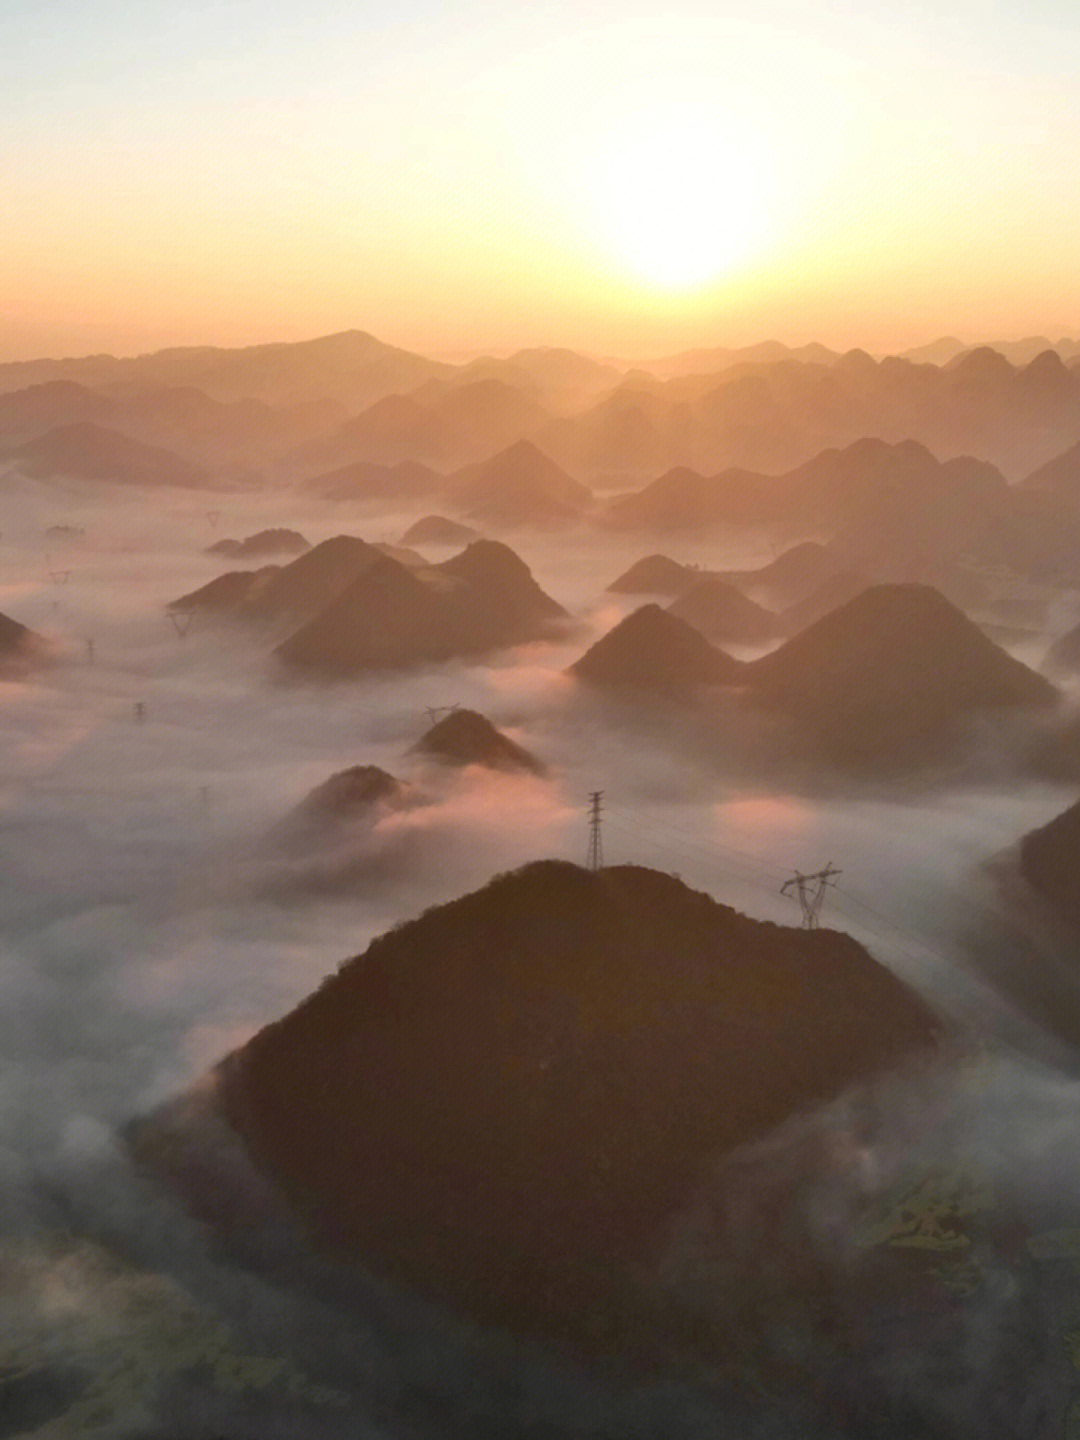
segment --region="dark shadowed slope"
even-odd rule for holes
[[[381,556],[379,550],[356,536],[340,535],[320,543],[280,570],[267,586],[245,602],[245,610],[256,615],[297,617],[312,615],[329,603]]]
[[[43,653],[43,643],[40,637],[26,626],[0,612],[0,678],[15,676],[32,662],[36,654]]]
[[[698,580],[667,607],[668,613],[689,623],[707,639],[716,643],[757,644],[778,634],[777,620],[774,615],[746,597],[732,585],[715,577],[709,577]]]
[[[467,709],[457,709],[433,725],[413,748],[414,752],[430,756],[445,763],[460,765],[476,764],[495,769],[524,770],[540,774],[546,769],[537,758],[504,735],[483,715]]]
[[[534,579],[528,566],[510,547],[500,542],[482,539],[473,542],[462,552],[432,569],[434,573],[464,583],[475,597],[476,624],[488,623],[496,634],[513,634],[515,639],[525,640],[546,632],[547,628],[568,618],[565,609],[545,593]],[[488,606],[498,608],[499,613],[484,616],[483,611]]]
[[[253,600],[281,570],[280,566],[271,565],[254,570],[231,571],[215,578],[206,584],[169,603],[167,609],[184,612],[199,611],[225,616],[238,613],[245,602]]]
[[[446,563],[412,571],[386,557],[370,567],[275,652],[287,664],[342,677],[369,669],[395,668],[475,654],[547,635],[566,617],[562,608],[539,588],[526,565],[506,546],[494,541],[478,541]]]
[[[702,685],[739,684],[743,677],[743,665],[712,646],[695,628],[652,603],[633,612],[598,641],[570,669],[570,673],[590,683],[609,687],[631,687],[668,694],[682,694]]]
[[[654,594],[672,596],[680,595],[703,576],[698,566],[681,564],[662,554],[653,554],[636,562],[607,587],[610,592],[630,594]]]
[[[9,456],[26,473],[41,479],[70,479],[151,487],[164,486],[201,488],[211,483],[206,472],[172,452],[143,443],[89,421],[76,421],[49,431],[19,447]]]
[[[1025,880],[1054,907],[1056,911],[1072,925],[1080,925],[1080,801],[1043,827],[1024,836],[1020,845],[1020,870]]]
[[[380,807],[401,800],[407,788],[394,777],[376,766],[356,766],[335,773],[309,793],[293,813],[293,820],[309,825],[350,821],[368,816]]]
[[[672,1223],[723,1152],[933,1042],[936,1022],[921,1001],[845,934],[790,930],[748,919],[667,875],[631,866],[593,873],[549,860],[528,866],[379,938],[283,1020],[269,1026],[218,1068],[217,1102],[259,1168],[277,1184],[305,1225],[333,1250],[482,1319],[602,1349],[635,1343],[648,1310],[639,1288]]]
[[[746,679],[761,700],[790,714],[831,757],[843,763],[871,763],[888,767],[934,758],[955,739],[959,723],[972,712],[993,707],[1048,705],[1057,697],[1051,684],[1000,649],[937,591],[922,585],[872,586],[777,649],[746,667]]]
[[[372,669],[406,668],[420,662],[444,659],[460,652],[462,641],[461,626],[457,613],[434,587],[418,578],[412,570],[381,554],[363,573],[274,652],[290,667],[318,672],[328,676],[344,676]]]
[[[307,550],[295,560],[283,566],[270,565],[254,571],[229,572],[170,604],[170,609],[208,609],[249,618],[277,619],[291,621],[317,613],[345,589],[375,561],[382,558],[380,550],[357,537],[341,535],[327,540]]]

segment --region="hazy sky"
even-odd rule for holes
[[[306,0],[0,0],[0,358],[107,350],[130,352],[175,343],[251,343],[360,327],[396,344],[442,352],[553,342],[640,358],[690,346],[777,339],[897,348],[956,331],[965,339],[1080,332],[1080,12],[1071,0],[731,0],[607,3],[597,0],[352,3]]]

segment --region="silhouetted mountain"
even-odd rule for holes
[[[767,565],[751,571],[722,572],[720,578],[751,594],[766,597],[773,608],[783,609],[806,598],[843,568],[843,560],[822,544],[812,541],[806,541],[789,548]]]
[[[420,570],[427,570],[429,563],[417,550],[401,545],[396,545],[386,542],[376,542],[373,548],[389,558],[393,559],[409,568]]]
[[[201,611],[225,615],[237,613],[246,601],[255,599],[283,568],[277,565],[269,565],[255,570],[232,571],[216,577],[206,584],[170,602],[166,608],[180,612]]]
[[[341,1262],[345,1257],[488,1323],[593,1350],[636,1350],[663,1335],[688,1342],[695,1330],[647,1279],[666,1236],[725,1152],[763,1135],[786,1119],[934,1045],[939,1026],[922,1001],[846,934],[788,929],[748,919],[666,874],[631,866],[589,873],[563,861],[529,865],[389,932],[343,966],[291,1014],[267,1027],[217,1067],[212,1102],[309,1233]],[[144,1121],[132,1137],[137,1154],[171,1175],[194,1206],[207,1205],[214,1180],[172,1140],[185,1115],[183,1104]]]
[[[746,597],[732,585],[715,577],[707,577],[698,580],[666,608],[668,613],[690,624],[712,643],[757,644],[778,634],[777,617]]]
[[[483,715],[469,709],[456,709],[433,725],[413,748],[414,752],[430,756],[446,763],[458,765],[476,764],[496,769],[523,770],[541,774],[545,768],[538,759],[506,737]]]
[[[103,428],[89,421],[78,421],[46,432],[9,453],[8,458],[27,474],[40,479],[64,479],[154,487],[161,486],[202,488],[211,483],[206,472],[171,452],[139,442],[117,432]]]
[[[429,515],[415,522],[402,537],[402,543],[408,545],[464,545],[480,537],[476,530],[457,521],[438,515]]]
[[[325,435],[300,448],[296,458],[309,465],[343,465],[364,462],[392,465],[404,461],[419,462],[445,471],[484,460],[542,426],[550,417],[545,409],[510,386],[490,377],[463,384],[456,377],[453,382],[433,381],[409,394],[388,394],[360,414]]]
[[[316,671],[329,676],[343,676],[370,670],[404,668],[426,661],[442,660],[462,652],[464,641],[460,617],[445,595],[397,562],[381,556],[289,639],[276,648],[277,657],[292,667]]]
[[[935,577],[942,565],[950,565],[963,557],[996,558],[1002,554],[1002,541],[1021,521],[1013,510],[1013,496],[999,471],[981,461],[959,456],[940,465],[922,447],[893,447],[894,464],[872,483],[851,491],[838,508],[832,542],[833,552],[843,555],[850,564],[884,579],[921,579]]]
[[[1048,705],[1056,698],[1051,684],[1008,655],[934,589],[919,585],[875,585],[813,624],[777,650],[745,667],[746,679],[761,702],[787,713],[798,722],[805,739],[835,762],[879,768],[900,768],[940,757],[956,739],[960,723],[974,712],[997,707]]]
[[[300,554],[311,548],[309,542],[297,531],[281,528],[272,528],[255,533],[241,540],[225,538],[208,547],[206,553],[244,559],[273,554]]]
[[[1047,350],[1054,350],[1064,359],[1075,356],[1078,346],[1077,341],[1064,338],[1055,343],[1045,336],[1028,337],[1017,341],[992,341],[986,346],[970,346],[955,337],[950,336],[929,344],[906,351],[901,358],[913,361],[943,366],[954,364],[966,354],[975,349],[991,349],[1001,354],[1014,367],[1026,366]]]
[[[602,513],[603,522],[610,527],[623,530],[696,531],[703,527],[723,525],[758,525],[775,519],[782,506],[777,478],[738,470],[707,477],[682,466],[667,472],[639,491],[622,496],[610,502]]]
[[[545,632],[551,624],[566,619],[566,611],[542,590],[534,579],[528,566],[509,546],[496,541],[482,539],[473,542],[461,553],[431,568],[435,575],[462,582],[475,597],[476,619],[481,622],[485,606],[497,612],[487,618],[499,633],[518,632],[516,639],[529,639]]]
[[[505,363],[515,371],[527,375],[533,383],[540,399],[549,407],[581,406],[610,390],[619,380],[621,371],[616,367],[564,348],[552,347],[538,347],[520,350],[511,355]]]
[[[9,445],[30,440],[52,429],[84,420],[144,443],[168,449],[203,467],[247,465],[277,456],[341,421],[340,409],[328,400],[276,409],[252,398],[223,403],[192,387],[157,389],[130,395],[105,394],[68,381],[55,381],[0,395],[0,434]]]
[[[41,637],[27,627],[0,612],[0,678],[10,677],[21,672],[34,662],[35,657],[43,654],[44,646]]]
[[[522,440],[483,463],[458,472],[450,478],[450,491],[463,513],[485,523],[508,526],[561,524],[573,521],[593,504],[592,493],[570,477],[530,442]]]
[[[1031,472],[1020,484],[1019,489],[1043,495],[1050,496],[1075,508],[1080,507],[1080,442]]]
[[[415,461],[403,461],[393,465],[383,465],[362,461],[315,476],[305,482],[304,488],[326,499],[364,502],[374,500],[407,501],[443,493],[448,479],[445,475]]]
[[[293,819],[302,824],[318,824],[328,822],[347,822],[368,816],[377,808],[402,800],[407,788],[394,777],[376,766],[356,766],[337,772],[310,792],[294,812]]]
[[[408,461],[448,469],[458,460],[458,437],[452,425],[412,395],[390,394],[380,399],[367,409],[335,430],[307,444],[297,452],[296,458],[311,466],[352,467],[362,463],[388,467]],[[319,479],[333,481],[334,474]]]
[[[169,609],[207,609],[234,613],[241,616],[294,620],[316,613],[338,595],[372,563],[383,558],[379,549],[356,537],[343,535],[321,542],[286,565],[269,565],[254,571],[230,572],[171,603]]]
[[[814,589],[803,599],[785,608],[777,617],[779,630],[786,635],[795,636],[812,624],[845,605],[871,586],[872,582],[862,572],[854,570],[843,570],[831,576]]]
[[[1058,911],[1061,916],[1074,925],[1080,924],[1080,801],[1043,827],[1025,835],[1020,844],[1019,860],[1021,873],[1026,881]]]
[[[973,351],[947,369],[888,356],[879,363],[863,352],[853,352],[828,365],[787,359],[768,364],[742,365],[711,377],[711,386],[678,378],[630,392],[622,388],[587,411],[553,421],[534,437],[560,464],[583,477],[605,472],[640,478],[680,466],[706,476],[737,468],[756,473],[787,472],[828,448],[843,448],[866,436],[894,444],[911,438],[943,459],[972,454],[1016,478],[1080,440],[1080,375],[1051,352],[1018,369],[993,351]]]
[[[1060,637],[1052,644],[1047,652],[1045,663],[1047,669],[1067,674],[1080,672],[1080,624]]]
[[[273,405],[299,403],[325,396],[356,411],[387,395],[408,392],[430,378],[454,373],[454,367],[390,346],[361,331],[349,331],[308,341],[270,344],[233,349],[213,347],[174,348],[136,357],[91,356],[75,359],[16,362],[0,365],[0,392],[60,379],[118,393],[168,386],[195,386],[217,399],[257,398]]]
[[[318,612],[340,594],[368,568],[382,558],[379,549],[354,536],[340,535],[320,543],[280,570],[257,594],[248,597],[244,606],[246,613],[253,615],[294,617],[309,616]]]
[[[739,348],[716,347],[690,350],[645,363],[644,369],[659,377],[672,378],[682,376],[711,374],[741,365],[771,363],[786,360],[823,365],[833,365],[838,358],[838,353],[816,343],[794,348],[775,341],[767,341]]]
[[[818,584],[830,568],[861,567],[884,579],[922,579],[967,555],[999,564],[1017,543],[1014,531],[1023,527],[1007,483],[994,467],[964,456],[941,464],[924,447],[911,441],[890,445],[878,440],[861,440],[841,450],[830,449],[792,471],[772,476],[736,470],[709,477],[685,470],[672,471],[638,491],[611,501],[602,520],[615,528],[686,532],[715,527],[762,527],[776,536],[797,532],[801,525],[829,538],[830,558],[821,551],[802,553],[810,571],[820,561]],[[751,579],[744,573],[721,577],[742,583]],[[753,583],[768,584],[768,576],[759,572]]]
[[[407,667],[420,663],[485,652],[545,635],[566,613],[538,587],[526,565],[507,547],[492,541],[477,541],[449,561],[412,572],[383,556],[275,652],[285,663],[334,675],[348,675],[370,669]]]
[[[961,340],[953,336],[947,336],[933,342],[905,351],[898,358],[919,364],[945,365],[970,348]]]
[[[533,433],[550,418],[548,411],[534,399],[511,384],[490,375],[449,386],[429,401],[432,412],[439,416],[456,439],[459,463],[487,458]]]
[[[593,684],[612,687],[631,687],[671,694],[681,694],[703,685],[727,685],[741,682],[743,665],[710,645],[695,628],[652,603],[632,613],[601,638],[569,669],[572,674]]]
[[[608,587],[609,592],[632,594],[655,594],[673,596],[680,595],[702,578],[702,573],[697,566],[680,564],[661,554],[654,554],[637,561]]]

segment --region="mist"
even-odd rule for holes
[[[567,666],[637,606],[605,587],[649,547],[639,536],[509,534],[543,588],[572,613],[564,634],[485,657],[324,684],[284,673],[259,629],[200,617],[181,635],[164,606],[228,566],[202,552],[215,539],[288,524],[315,542],[341,532],[393,543],[423,509],[378,514],[288,490],[257,494],[98,494],[13,478],[0,503],[0,608],[46,638],[50,663],[0,689],[4,941],[0,1168],[7,1288],[0,1367],[15,1378],[21,1434],[158,1433],[169,1405],[179,1434],[215,1426],[236,1435],[455,1433],[674,1435],[714,1433],[715,1413],[705,1388],[600,1375],[469,1331],[461,1322],[372,1281],[350,1315],[230,1263],[204,1230],[129,1165],[120,1135],[128,1121],[204,1082],[211,1067],[391,926],[537,857],[585,860],[587,794],[605,791],[604,860],[667,870],[748,915],[788,925],[800,918],[783,881],[832,861],[842,871],[822,921],[848,931],[978,1044],[950,1075],[934,1074],[937,1127],[910,1139],[928,1090],[925,1075],[901,1076],[860,1102],[850,1097],[723,1167],[760,1195],[811,1146],[847,1133],[859,1155],[840,1182],[834,1166],[800,1211],[816,1249],[842,1272],[853,1236],[905,1167],[926,1172],[966,1165],[1008,1191],[1031,1236],[1066,1233],[1080,1211],[1080,1178],[1066,1151],[1078,1117],[1076,994],[1054,942],[1011,912],[992,867],[1015,841],[1072,802],[1068,787],[1019,780],[1007,767],[928,786],[780,783],[747,767],[707,709],[603,696],[567,676]],[[279,828],[308,792],[338,770],[375,764],[409,785],[409,803],[321,841],[290,849]],[[438,766],[411,752],[437,706],[475,708],[546,765],[546,777]],[[1011,1293],[1005,1266],[994,1260],[953,1341],[986,1361]],[[671,549],[674,559],[712,569],[753,568],[773,558],[766,539],[724,535]],[[743,1406],[728,1397],[738,1434],[834,1433],[788,1403]],[[666,1262],[671,1281],[715,1298],[723,1289],[685,1236]],[[1065,1405],[1072,1374],[1065,1349],[1044,1361],[1042,1393]],[[1060,1330],[1069,1284],[1053,1280],[1045,1304]],[[166,1359],[169,1344],[202,1364],[198,1384]],[[941,1416],[960,1424],[963,1386],[940,1396]],[[1018,979],[1018,969],[1046,977],[1052,1004]],[[46,537],[59,524],[85,533]]]

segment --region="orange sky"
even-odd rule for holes
[[[784,0],[708,5],[539,0],[528,8],[412,0],[387,16],[318,3],[191,0],[186,6],[17,0],[0,36],[0,163],[5,187],[0,262],[0,358],[298,338],[353,327],[428,353],[555,343],[629,357],[765,339],[899,349],[952,331],[967,339],[1080,332],[1080,197],[1073,148],[1080,129],[1080,24],[1063,0],[1017,5],[981,0],[942,6],[824,3],[811,7]]]

